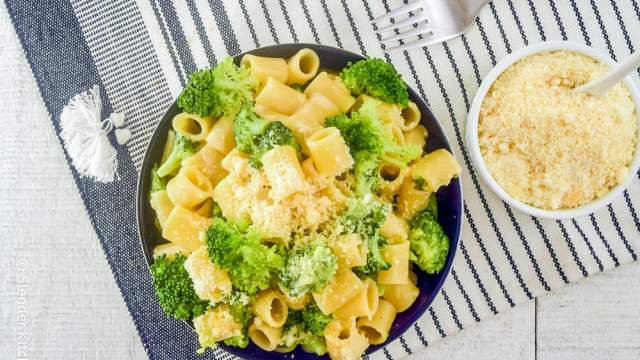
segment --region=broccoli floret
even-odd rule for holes
[[[297,143],[292,130],[288,128],[280,121],[275,121],[268,124],[263,134],[257,138],[257,143],[249,160],[250,164],[255,168],[261,168],[262,165],[261,160],[262,156],[267,152],[277,146],[292,146],[295,150],[300,158],[301,150],[299,144]]]
[[[215,67],[194,72],[189,78],[187,85],[177,100],[179,107],[185,111],[203,116],[216,118],[222,115],[230,115],[236,113],[244,104],[252,99],[254,89],[258,83],[250,74],[250,69],[236,66],[229,56]]]
[[[149,192],[151,194],[158,191],[165,190],[168,181],[164,178],[159,176],[158,173],[158,165],[156,164],[152,167],[151,172],[151,184]]]
[[[242,325],[242,334],[224,340],[224,344],[231,346],[242,348],[246,348],[249,342],[248,333],[248,328],[252,315],[248,305],[250,297],[245,293],[234,288],[231,293],[225,297],[224,301],[229,304],[229,310],[235,321]]]
[[[420,269],[430,274],[435,274],[440,272],[444,267],[449,248],[449,240],[434,214],[428,209],[424,209],[419,212],[411,219],[410,224],[411,231],[409,235],[410,247],[410,260],[414,262]]]
[[[258,138],[264,133],[269,123],[267,120],[261,118],[252,111],[252,104],[247,103],[241,110],[235,118],[233,126],[233,133],[239,150],[246,153],[252,153],[256,147]]]
[[[382,161],[394,164],[400,167],[404,167],[411,161],[419,157],[421,153],[422,149],[418,146],[414,144],[408,144],[402,145],[398,143],[390,128],[386,126],[380,118],[377,110],[380,105],[379,101],[370,98],[365,100],[357,111],[351,115],[352,119],[358,124],[359,132],[357,139],[360,144],[360,150],[365,150],[372,155],[376,155]]]
[[[355,178],[355,192],[359,195],[370,193],[378,189],[382,179],[378,170],[380,165],[378,159],[365,152],[359,152],[354,158],[355,165],[354,163],[353,171]]]
[[[311,291],[319,291],[327,284],[334,275],[337,269],[337,260],[325,243],[319,240],[315,240],[292,250],[287,260],[284,268],[280,271],[279,275],[280,285],[289,296],[293,297],[297,297]]]
[[[249,343],[249,339],[247,334],[244,330],[241,335],[239,335],[225,339],[223,342],[227,345],[236,347],[241,348],[245,348],[247,347]]]
[[[390,211],[390,206],[376,201],[370,193],[362,197],[353,198],[348,201],[348,207],[346,211],[339,220],[343,233],[358,233],[365,243],[367,251],[367,261],[366,265],[354,268],[354,272],[361,277],[371,276],[382,270],[386,270],[391,266],[382,256],[381,250],[386,244],[386,240],[380,233],[380,229]]]
[[[354,167],[354,173],[356,181],[356,193],[361,195],[376,190],[380,182],[378,168],[382,162],[392,163],[400,167],[406,166],[408,162],[420,156],[421,150],[416,144],[400,145],[379,117],[376,110],[381,102],[370,98],[365,100],[358,110],[349,116],[341,114],[328,119],[325,123],[325,127],[337,127],[350,149],[351,154],[355,162]]]
[[[362,60],[353,63],[349,63],[345,69],[343,69],[340,75],[344,83],[351,91],[354,95],[367,94],[386,102],[399,104],[404,108],[408,103],[408,92],[406,84],[393,66],[380,59],[374,58]]]
[[[259,233],[252,227],[248,227],[243,223],[227,221],[221,218],[214,218],[211,224],[206,231],[206,242],[209,255],[213,263],[228,271],[233,284],[239,290],[251,295],[270,286],[277,271],[284,266],[284,260],[276,247],[269,247],[261,243]]]
[[[302,310],[302,327],[304,331],[308,332],[312,335],[317,336],[323,336],[324,330],[328,324],[332,319],[332,315],[325,315],[318,307],[315,303]]]
[[[301,331],[310,333],[311,335],[322,336],[325,328],[332,319],[332,315],[324,315],[318,307],[315,303],[302,310],[290,310],[286,321],[283,327],[285,331],[295,326],[299,326]]]
[[[327,353],[327,349],[326,342],[324,336],[307,336],[302,339],[300,343],[304,351],[315,354],[321,356]]]
[[[287,318],[284,325],[283,326],[283,330],[287,331],[288,330],[295,326],[302,324],[303,320],[302,314],[303,310],[289,310],[288,313]]]
[[[245,327],[247,326],[252,317],[251,311],[250,311],[248,306],[237,303],[229,306],[230,311],[235,321],[241,324]]]
[[[165,161],[158,169],[156,174],[160,177],[164,177],[168,175],[178,168],[182,160],[194,154],[197,150],[198,144],[179,134],[176,134],[173,147],[171,153]]]
[[[249,341],[247,332],[249,323],[252,317],[252,315],[248,307],[239,301],[234,304],[230,305],[230,311],[235,321],[243,325],[242,334],[224,340],[224,343],[231,346],[242,348],[247,348]],[[245,294],[234,290],[235,297],[243,297],[239,294]]]
[[[300,343],[305,351],[322,355],[326,353],[326,345],[324,341],[324,330],[328,324],[332,319],[332,315],[326,315],[322,313],[315,303],[305,309],[301,310],[293,310],[289,312],[286,322],[283,327],[284,333],[281,345],[290,348]]]
[[[186,257],[181,254],[177,254],[174,258],[170,258],[166,255],[162,255],[155,259],[151,267],[151,272],[153,279],[153,284],[157,298],[165,314],[176,319],[185,320],[191,319],[204,313],[209,305],[210,302],[200,299],[197,295],[193,287],[193,283],[186,270],[184,264]]]
[[[292,146],[300,157],[300,146],[296,141],[293,132],[280,121],[270,122],[261,118],[252,111],[252,104],[246,104],[236,117],[233,127],[234,136],[239,150],[249,154],[251,154],[250,163],[254,168],[261,168],[261,159],[264,154],[276,146]]]

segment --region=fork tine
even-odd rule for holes
[[[418,47],[422,47],[426,46],[446,40],[441,38],[440,37],[436,38],[432,35],[415,41],[399,45],[385,49],[385,52],[389,53],[391,52],[402,51],[412,49]]]
[[[404,26],[414,24],[427,19],[426,13],[425,15],[423,11],[420,14],[413,16],[407,18],[401,21],[389,24],[389,25],[373,30],[377,33],[378,33],[391,29],[397,29]]]
[[[431,31],[432,27],[426,24],[413,29],[393,35],[386,38],[381,39],[380,42],[387,42],[396,40],[412,36],[422,35],[427,33]]]
[[[374,24],[376,23],[389,20],[392,18],[417,9],[421,7],[421,0],[416,0],[416,1],[408,3],[384,15],[379,16],[370,21]]]

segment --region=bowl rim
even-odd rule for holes
[[[452,180],[449,186],[455,186],[460,196],[459,203],[454,204],[458,208],[459,216],[455,219],[454,228],[456,236],[449,241],[454,242],[456,246],[449,249],[450,260],[446,262],[443,270],[439,273],[440,277],[435,283],[435,290],[428,300],[427,306],[417,310],[395,336],[390,336],[383,344],[375,345],[370,344],[364,354],[370,355],[390,344],[408,331],[410,327],[416,323],[433,304],[444,288],[444,284],[450,276],[462,238],[464,193],[461,179],[459,177]],[[162,136],[160,130],[163,120],[172,109],[177,106],[177,97],[167,108],[151,133],[143,157],[137,183],[135,204],[136,208],[136,219],[139,242],[149,272],[153,261],[153,257],[146,245],[144,239],[149,235],[143,235],[146,231],[143,219],[145,212],[145,207],[142,201],[146,199],[145,192],[148,188],[144,181],[148,182],[148,174],[144,171],[151,160],[150,155],[152,144],[158,141],[158,137]],[[344,49],[326,45],[313,43],[281,43],[247,50],[235,55],[229,55],[236,63],[243,55],[253,53],[257,51],[266,51],[270,49],[287,48],[309,48],[315,50],[321,49],[336,52],[343,56],[349,56],[361,59],[367,59],[364,55]],[[407,83],[407,88],[411,98],[418,99],[433,119],[433,124],[439,131],[445,144],[444,148],[454,154],[452,143],[443,127],[423,98],[411,87]],[[229,346],[223,343],[217,345],[227,352],[239,357],[244,358],[243,349]],[[314,358],[323,359],[329,357],[310,354]],[[423,122],[422,117],[427,114],[421,114],[421,123]],[[276,354],[283,353],[270,352]]]
[[[629,90],[633,101],[636,107],[637,135],[636,146],[633,159],[629,169],[629,176],[623,181],[609,190],[606,194],[586,204],[574,208],[553,210],[548,210],[532,206],[514,198],[505,191],[496,181],[488,169],[481,154],[478,138],[478,126],[480,110],[487,93],[500,75],[515,63],[529,55],[557,50],[565,50],[577,52],[591,57],[612,67],[618,64],[608,54],[589,46],[579,43],[567,41],[551,41],[537,43],[521,48],[507,56],[496,64],[483,80],[474,98],[467,117],[466,132],[467,143],[474,165],[489,188],[501,199],[510,205],[524,213],[537,217],[557,220],[575,218],[592,213],[601,208],[608,205],[624,191],[626,190],[633,180],[640,167],[640,91],[629,75],[624,78],[624,83]]]

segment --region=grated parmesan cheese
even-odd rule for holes
[[[299,167],[293,170],[289,162],[282,162],[274,151],[266,157],[269,165],[260,170],[252,168],[244,156],[227,156],[229,160],[225,163],[230,172],[214,189],[213,198],[220,206],[225,217],[233,219],[243,218],[251,221],[265,239],[282,240],[286,243],[293,233],[295,239],[300,234],[318,230],[320,226],[334,217],[343,204],[332,199],[326,191],[329,187],[335,187],[335,180],[319,177],[306,180]]]
[[[623,84],[619,84],[602,97],[572,92],[573,88],[599,77],[608,71],[609,67],[588,56],[568,51],[552,51],[528,56],[508,68],[495,82],[485,98],[480,112],[478,134],[481,153],[490,172],[499,185],[514,198],[539,208],[556,209],[577,207],[603,196],[628,176],[629,166],[633,159],[637,138],[636,110],[629,91]]]

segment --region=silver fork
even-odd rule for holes
[[[374,19],[370,22],[378,27],[374,32],[381,33],[393,30],[394,34],[381,39],[381,43],[386,44],[393,41],[402,41],[399,45],[385,48],[386,52],[398,51],[427,46],[433,44],[443,42],[463,34],[472,24],[483,6],[491,0],[415,0],[388,13]],[[377,26],[381,23],[391,21],[387,26]],[[399,21],[399,17],[405,17]]]

